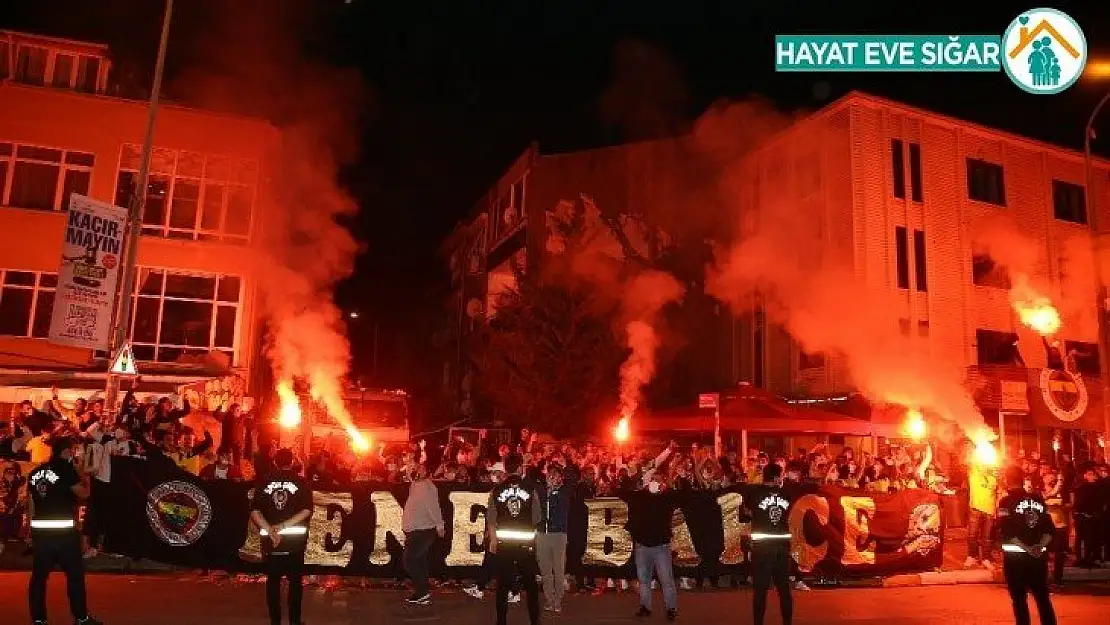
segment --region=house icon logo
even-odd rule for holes
[[[1040,8],[1027,11],[1011,22],[1002,37],[1003,53],[1001,63],[1009,78],[1022,89],[1032,94],[1054,94],[1062,92],[1076,82],[1083,72],[1088,57],[1087,42],[1081,29],[1074,19],[1059,10],[1048,8]]]

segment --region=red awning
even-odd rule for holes
[[[739,431],[746,430],[751,433],[816,433],[867,436],[871,435],[871,424],[868,420],[809,406],[792,404],[766,391],[744,386],[739,392],[727,394],[721,398],[721,431]],[[636,419],[636,429],[643,431],[709,432],[713,430],[714,415],[712,410],[686,407],[656,412]]]

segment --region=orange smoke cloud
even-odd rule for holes
[[[677,280],[667,273],[648,269],[629,280],[625,287],[623,306],[624,313],[630,320],[625,327],[625,338],[630,354],[620,368],[620,408],[622,416],[630,416],[636,413],[642,401],[643,388],[653,379],[656,371],[656,354],[659,343],[654,324],[659,323],[659,313],[666,304],[681,299],[684,290]]]
[[[280,130],[280,142],[267,157],[268,185],[254,214],[258,227],[254,244],[243,252],[260,289],[261,310],[267,321],[266,354],[279,381],[307,380],[314,395],[341,424],[350,425],[350,417],[342,401],[343,382],[348,372],[350,352],[342,316],[333,299],[335,284],[352,273],[360,245],[339,221],[358,212],[357,204],[339,182],[339,170],[357,156],[360,112],[366,108],[366,89],[357,73],[315,64],[302,57],[302,36],[322,27],[293,5],[246,1],[221,4],[218,14],[205,17],[209,27],[193,46],[192,65],[174,82],[175,90],[191,103],[210,109],[229,111],[267,119]]]
[[[924,351],[921,343],[902,335],[898,328],[899,317],[887,288],[867,284],[853,269],[852,256],[830,247],[811,212],[801,209],[790,189],[801,181],[813,179],[814,172],[804,172],[805,161],[795,160],[789,177],[759,196],[759,202],[740,203],[742,198],[751,198],[756,176],[750,172],[758,164],[749,152],[753,145],[727,145],[731,126],[745,126],[755,119],[765,126],[775,125],[770,111],[747,103],[733,110],[715,112],[713,132],[704,133],[707,150],[733,158],[722,162],[721,195],[725,203],[731,199],[731,211],[741,222],[741,235],[731,247],[721,249],[707,271],[706,292],[728,304],[734,314],[745,315],[761,304],[769,322],[782,326],[807,351],[828,354],[834,367],[846,370],[853,385],[870,400],[882,403],[896,396],[903,405],[913,406],[959,425],[967,434],[982,438],[992,436],[964,384],[963,362],[945,362]]]

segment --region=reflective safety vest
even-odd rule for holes
[[[32,519],[30,525],[32,529],[41,530],[63,530],[74,529],[76,526],[74,519]]]
[[[304,526],[289,526],[281,529],[278,533],[280,536],[307,535],[308,528]],[[265,529],[260,529],[260,536],[269,536],[268,531]]]
[[[533,541],[536,533],[533,521],[533,506],[539,505],[534,492],[524,487],[520,478],[515,475],[497,488],[493,494],[493,503],[496,508],[497,528],[495,534],[499,541],[524,543]]]

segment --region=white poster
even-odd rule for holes
[[[108,350],[113,310],[124,245],[124,237],[128,213],[127,209],[72,193],[70,198],[57,288],[48,338],[55,343],[93,349]]]

